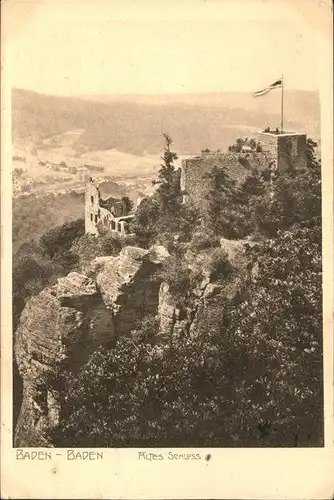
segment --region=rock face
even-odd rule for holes
[[[216,280],[211,265],[212,252],[207,251],[196,254],[190,254],[186,255],[189,270],[197,275],[197,285],[192,288],[190,297],[181,304],[179,298],[172,293],[167,283],[161,283],[159,297],[159,309],[160,335],[166,338],[178,338],[184,335],[196,336],[201,329],[201,325],[205,325],[209,321],[207,309],[214,305],[222,310],[232,301],[236,299],[242,288],[247,285],[248,281],[251,277],[248,267],[248,258],[246,254],[247,246],[253,246],[254,242],[229,240],[222,238],[220,244],[227,257],[227,267],[229,271],[223,279]]]
[[[67,277],[59,279],[56,286],[43,290],[39,295],[30,299],[22,314],[19,326],[16,332],[15,353],[19,370],[23,380],[23,400],[16,429],[15,446],[36,446],[47,445],[47,430],[57,423],[61,405],[63,387],[59,387],[59,377],[62,367],[66,362],[74,372],[97,346],[112,340],[114,334],[111,314],[106,310],[93,280],[77,273],[70,273]]]
[[[251,279],[246,252],[248,242],[221,239],[221,248],[186,254],[185,258],[190,272],[196,278],[190,290],[175,294],[167,283],[162,283],[158,273],[160,265],[169,255],[164,247],[156,246],[148,250],[130,246],[123,248],[119,255],[95,258],[85,274],[73,272],[58,280],[56,285],[45,289],[27,302],[15,335],[15,355],[19,371],[23,381],[23,399],[15,433],[15,447],[51,446],[48,436],[50,430],[59,422],[68,387],[62,373],[69,370],[74,374],[84,365],[90,354],[100,346],[114,342],[117,337],[128,334],[146,316],[157,316],[160,323],[159,335],[172,341],[186,335],[197,336],[202,328],[208,329],[209,316],[208,311],[220,311],[236,298],[241,288],[247,285],[247,280]],[[226,266],[226,273],[215,274],[214,260],[221,254]]]
[[[123,249],[118,257],[97,258],[92,264],[92,268],[95,272],[97,286],[101,294],[102,299],[106,307],[111,313],[113,317],[115,329],[119,335],[127,334],[134,326],[137,322],[147,315],[156,314],[158,305],[159,288],[159,284],[157,280],[152,279],[159,265],[168,255],[168,253],[163,252],[161,247],[153,247],[150,251],[135,247],[127,247]]]
[[[15,355],[19,371],[23,380],[23,399],[15,433],[15,446],[24,447],[49,446],[48,432],[58,421],[63,401],[66,395],[66,388],[60,382],[61,371],[65,367],[75,373],[86,361],[89,355],[100,346],[109,343],[118,336],[128,333],[142,316],[157,313],[159,293],[159,283],[152,278],[161,263],[168,255],[160,246],[149,251],[134,247],[125,247],[118,257],[109,257],[97,258],[92,262],[89,276],[73,272],[64,278],[60,278],[55,286],[44,289],[40,294],[30,299],[22,313],[19,325],[15,335]]]

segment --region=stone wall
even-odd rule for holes
[[[281,171],[285,170],[291,166],[292,167],[297,169],[306,167],[306,134],[299,134],[288,136],[282,135],[278,137],[278,166]]]
[[[208,158],[200,157],[195,157],[197,158],[187,159],[182,161],[182,173],[181,177],[184,194],[187,200],[191,200],[197,208],[203,209],[206,202],[206,198],[209,191],[209,185],[208,180],[205,179],[205,176],[212,171],[213,166],[212,161],[208,161]]]
[[[90,178],[86,185],[85,194],[85,232],[90,234],[99,235],[99,225],[102,225],[107,231],[116,231],[122,234],[127,233],[127,225],[130,219],[126,211],[125,204],[121,201],[111,197],[106,200],[101,199],[99,188],[95,182]],[[126,220],[122,220],[124,216]]]
[[[204,208],[206,203],[206,198],[209,192],[210,186],[210,181],[205,177],[211,172],[215,166],[219,168],[225,167],[231,179],[237,182],[242,182],[253,169],[262,170],[269,164],[265,154],[254,152],[240,152],[242,153],[230,152],[223,153],[217,152],[203,152],[200,156],[193,158],[182,160],[181,185],[184,195],[184,201],[191,200],[200,210]]]
[[[264,133],[259,133],[259,141],[260,141],[264,152],[267,153],[271,160],[275,162],[274,167],[281,171],[285,171],[290,165],[294,168],[304,168],[306,165],[306,134],[286,133],[282,134]]]
[[[262,146],[262,152],[248,151],[243,151],[239,153],[233,152],[204,152],[199,156],[183,160],[181,168],[181,177],[180,181],[184,201],[191,200],[199,209],[203,209],[205,205],[210,186],[206,176],[215,166],[219,168],[225,167],[231,179],[237,182],[241,182],[254,170],[263,170],[268,167],[270,163],[274,162],[274,167],[284,171],[290,165],[296,168],[304,168],[306,165],[306,134],[288,133],[283,134],[265,133],[260,132],[259,134],[259,140]]]
[[[96,184],[91,180],[89,180],[86,185],[85,194],[85,232],[88,233],[98,235],[97,224],[99,220],[100,214],[100,195],[99,190]]]
[[[118,199],[111,197],[110,197],[106,199],[100,199],[100,207],[102,207],[106,209],[111,212],[114,216],[115,217],[119,217],[126,216],[127,212],[125,204],[122,199]]]

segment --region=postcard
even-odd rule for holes
[[[34,499],[328,499],[333,497],[333,149],[332,2],[308,0],[170,0],[51,1],[7,0],[2,7],[1,280],[1,485],[3,498]]]

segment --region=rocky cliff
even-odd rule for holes
[[[125,247],[117,257],[108,256],[95,258],[87,269],[86,274],[73,272],[58,280],[57,284],[44,290],[29,300],[22,314],[15,336],[15,354],[20,374],[23,380],[23,399],[15,433],[15,447],[52,446],[48,438],[49,432],[58,422],[68,389],[66,379],[61,375],[66,371],[75,374],[86,361],[91,353],[102,345],[111,345],[119,336],[128,334],[146,316],[156,317],[160,325],[158,334],[173,341],[184,335],[195,336],[208,329],[213,311],[223,312],[227,305],[238,298],[238,294],[251,278],[246,250],[250,242],[234,241],[221,239],[221,248],[201,251],[188,251],[184,258],[190,274],[195,278],[189,288],[176,294],[167,282],[163,282],[159,271],[162,263],[170,256],[164,247],[157,246],[147,250],[136,247]],[[218,255],[224,266],[223,272],[217,273],[214,263]]]
[[[153,247],[149,251],[134,247],[125,247],[117,257],[106,257],[96,258],[91,264],[88,275],[74,272],[59,280],[55,286],[47,288],[29,300],[22,314],[15,336],[15,354],[20,374],[23,380],[23,399],[16,428],[14,444],[20,447],[49,446],[48,432],[58,421],[62,404],[66,394],[66,382],[61,378],[65,368],[75,373],[97,347],[112,342],[119,335],[123,335],[129,332],[137,320],[146,315],[157,313],[159,289],[159,281],[153,278],[161,263],[169,255],[162,247]]]
[[[162,283],[160,287],[159,300],[159,307],[160,335],[171,339],[186,335],[197,336],[203,325],[207,326],[210,319],[207,312],[214,307],[223,311],[231,302],[238,299],[238,295],[252,278],[251,272],[248,265],[247,247],[254,246],[253,242],[238,240],[228,240],[221,237],[220,244],[221,248],[226,257],[225,272],[217,277],[213,265],[214,251],[188,252],[185,257],[189,271],[197,278],[186,299],[181,301],[178,295],[173,293],[167,283]]]

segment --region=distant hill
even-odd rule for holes
[[[136,154],[155,154],[161,151],[163,144],[161,133],[168,132],[173,139],[175,149],[181,154],[197,154],[202,148],[217,149],[224,149],[239,137],[252,134],[261,128],[279,126],[279,96],[276,92],[257,99],[249,94],[233,93],[167,96],[84,96],[78,98],[44,95],[20,89],[13,89],[12,96],[13,126],[13,140],[23,139],[38,145],[45,138],[65,133],[71,130],[81,130],[72,147],[80,154],[98,150],[116,149],[120,151]],[[317,139],[320,134],[319,102],[316,92],[286,92],[285,103],[286,128],[298,131],[305,131]]]

